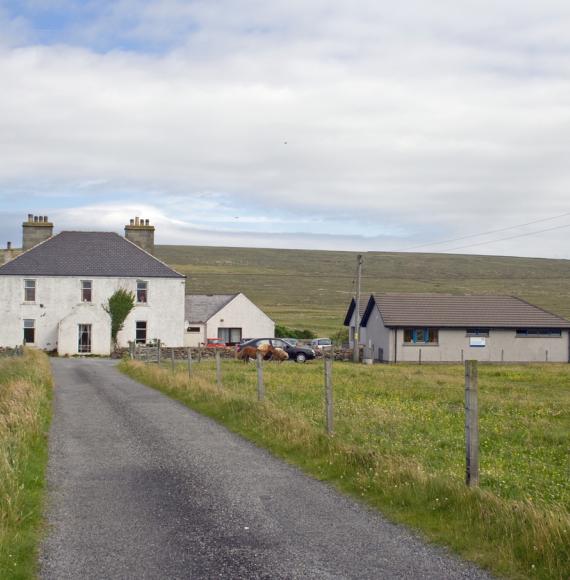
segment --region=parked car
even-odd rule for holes
[[[217,338],[208,338],[206,343],[205,346],[207,348],[224,348],[227,346],[223,339]]]
[[[293,346],[297,346],[298,343],[298,339],[296,338],[285,338],[284,336],[283,340]]]
[[[299,363],[304,363],[305,361],[314,359],[316,355],[314,350],[312,348],[300,346],[295,346],[291,344],[284,339],[278,338],[257,338],[241,344],[237,347],[238,352],[242,349],[249,346],[256,348],[263,344],[269,344],[274,347],[283,349],[289,355],[289,359]]]
[[[330,338],[316,338],[318,339],[313,339],[310,344],[311,348],[317,349],[320,350],[325,349],[332,348],[332,342]]]

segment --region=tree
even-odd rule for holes
[[[111,317],[111,335],[114,347],[117,347],[117,336],[119,331],[123,329],[124,323],[127,317],[134,307],[135,301],[135,296],[133,292],[123,289],[119,289],[109,298],[104,308]]]

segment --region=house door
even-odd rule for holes
[[[78,353],[91,353],[91,336],[92,324],[78,324]]]

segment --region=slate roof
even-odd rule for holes
[[[89,277],[184,278],[184,276],[129,241],[115,233],[107,232],[86,232],[64,231],[39,244],[0,267],[0,275],[21,276],[84,276]]]
[[[185,320],[191,323],[205,323],[215,314],[235,298],[239,294],[202,294],[196,295],[186,295],[185,304]]]
[[[386,327],[407,327],[418,326],[451,328],[459,327],[517,328],[521,327],[538,328],[570,328],[570,321],[542,309],[512,296],[466,295],[467,296],[423,294],[372,294],[361,324],[365,326],[374,306],[377,305]]]

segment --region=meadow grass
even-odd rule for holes
[[[0,358],[0,579],[26,579],[35,577],[37,562],[37,549],[41,531],[44,477],[47,460],[47,431],[51,415],[51,403],[52,381],[48,357],[40,352],[26,349],[23,357],[11,358]]]
[[[335,433],[331,439],[324,434],[323,365],[318,361],[304,365],[271,363],[265,365],[266,402],[256,402],[256,367],[235,361],[224,361],[223,388],[216,387],[213,362],[196,363],[191,381],[183,365],[174,374],[167,368],[132,361],[120,363],[123,371],[196,409],[316,476],[380,509],[392,519],[421,530],[427,539],[446,545],[497,574],[513,578],[570,578],[570,369],[565,365],[480,366],[481,488],[469,490],[464,484],[464,382],[462,366],[355,365],[341,362],[334,365]]]

